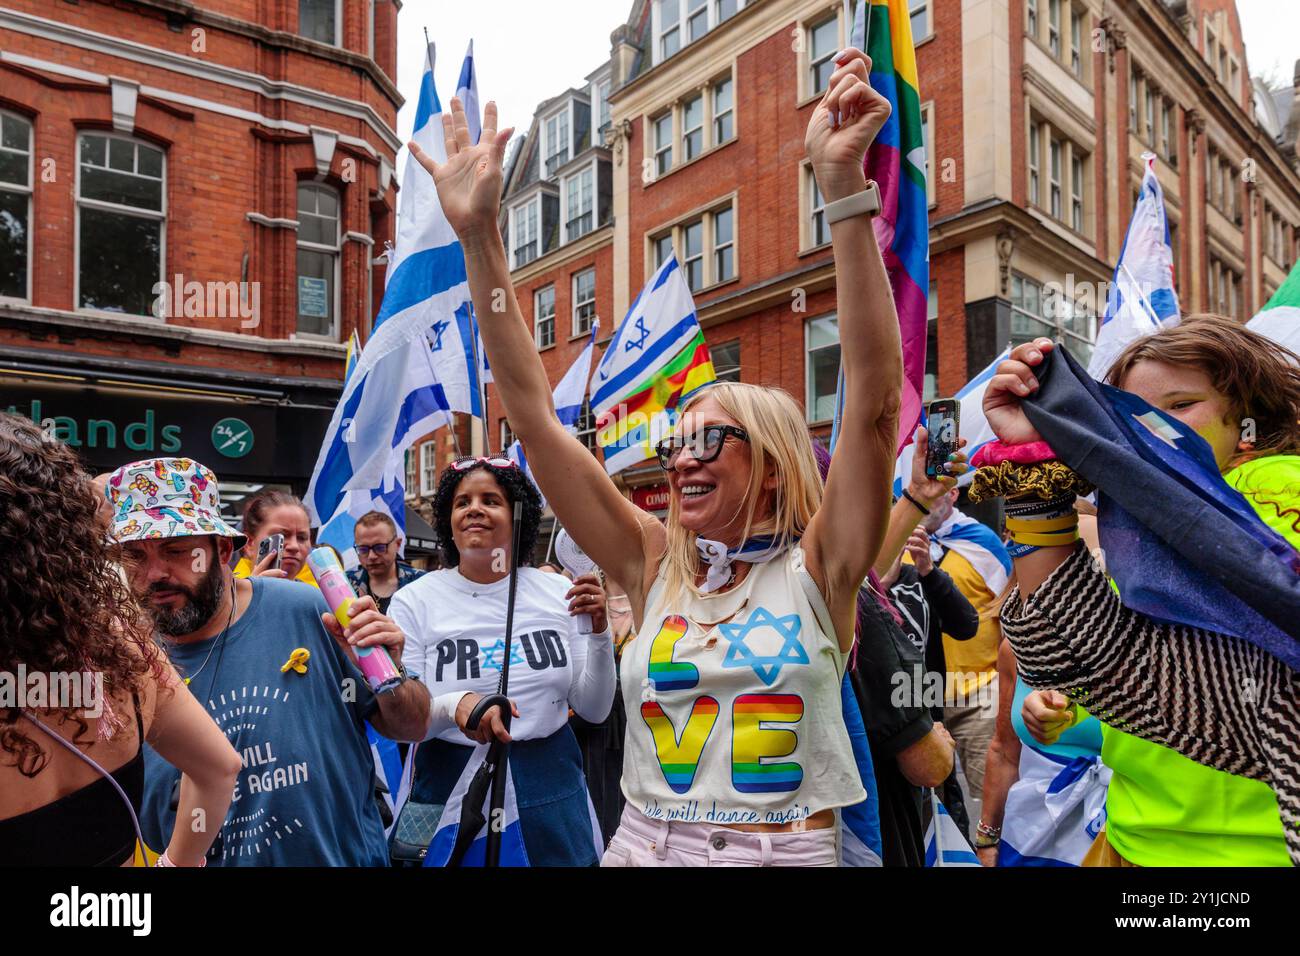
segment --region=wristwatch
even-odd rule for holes
[[[861,215],[873,217],[880,213],[882,206],[878,186],[874,180],[868,180],[865,189],[850,196],[827,203],[824,208],[825,219],[828,225],[834,224],[843,220]]]

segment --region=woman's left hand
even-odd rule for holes
[[[829,202],[861,192],[865,187],[864,160],[869,147],[891,114],[892,107],[887,99],[871,87],[869,80],[871,61],[862,51],[851,47],[842,52],[836,60],[837,67],[829,81],[825,95],[814,111],[806,131],[805,146],[824,200]]]
[[[596,634],[604,633],[608,626],[606,610],[607,606],[606,596],[599,579],[595,574],[586,574],[576,578],[573,586],[566,594],[571,616],[583,613],[590,614],[592,619],[592,631]]]

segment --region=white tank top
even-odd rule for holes
[[[698,597],[687,590],[676,602],[663,599],[663,567],[648,596],[643,625],[622,656],[621,683],[628,718],[622,787],[629,804],[654,819],[721,824],[780,824],[802,820],[822,810],[855,804],[866,798],[842,716],[841,687],[847,655],[840,651],[823,597],[803,565],[803,551],[797,547],[787,554],[751,567],[743,582],[732,590]]]

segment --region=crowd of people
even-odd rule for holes
[[[955,449],[937,475],[926,472],[930,435],[919,427],[910,480],[893,496],[903,368],[897,315],[875,233],[862,157],[890,114],[859,51],[846,49],[808,126],[806,150],[827,208],[836,265],[844,410],[834,455],[809,438],[803,409],[784,391],[755,384],[717,383],[684,398],[673,431],[654,448],[671,492],[665,521],[637,508],[551,412],[551,387],[514,295],[498,224],[505,132],[488,104],[479,145],[472,145],[459,101],[445,117],[446,164],[412,150],[433,176],[444,213],[458,235],[496,386],[537,485],[508,457],[461,458],[443,470],[432,502],[442,567],[425,572],[401,561],[403,538],[390,516],[375,511],[356,521],[351,608],[336,616],[307,562],[314,543],[308,511],[291,493],[265,490],[246,501],[238,528],[222,514],[218,475],[191,458],[153,458],[90,477],[73,452],[24,419],[0,413],[0,602],[0,671],[102,674],[102,707],[0,705],[0,865],[377,866],[421,861],[481,746],[506,742],[519,836],[534,866],[841,866],[847,815],[866,801],[877,809],[880,863],[927,866],[927,835],[941,804],[984,866],[1294,865],[1300,862],[1300,677],[1282,657],[1235,635],[1173,623],[1136,608],[1096,556],[1098,509],[1089,502],[1085,463],[1054,451],[1036,400],[1055,348],[1046,338],[1019,345],[990,382],[983,405],[998,440],[981,448],[968,491],[966,453]],[[1300,359],[1227,318],[1194,317],[1131,344],[1112,369],[1109,382],[1185,425],[1209,446],[1222,481],[1293,549],[1300,549]],[[561,526],[601,570],[571,579],[561,567],[536,565],[543,495]],[[385,816],[395,794],[376,771],[375,739],[401,742],[410,784],[395,821]],[[358,664],[368,653],[388,654],[400,678],[375,690]],[[490,701],[504,667],[510,671],[508,713]],[[867,772],[849,704],[866,731]]]

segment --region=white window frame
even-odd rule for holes
[[[74,160],[76,172],[75,199],[76,215],[74,233],[74,310],[80,313],[117,317],[128,314],[81,307],[80,302],[81,270],[80,256],[81,210],[87,208],[160,221],[159,260],[158,276],[161,282],[167,275],[166,261],[168,202],[168,156],[166,150],[144,140],[104,130],[78,130],[74,142]],[[162,153],[162,170],[161,209],[157,212],[82,197],[81,166],[81,143],[87,135],[124,140],[134,145],[143,145]],[[137,316],[154,320],[161,323],[165,320],[152,315]]]
[[[1038,41],[1039,25],[1039,21],[1038,0],[1026,0],[1026,33],[1034,39]]]
[[[576,424],[575,436],[586,448],[594,453],[599,444],[597,438],[597,429],[596,418],[591,410],[589,397],[584,397]]]
[[[813,326],[831,319],[836,322],[836,348],[842,348],[841,340],[838,334],[838,314],[833,312],[826,315],[811,318],[804,323],[805,387],[805,417],[808,424],[828,421],[832,418],[815,418],[813,413],[816,405],[816,397],[813,393],[814,381],[812,357],[813,359],[813,350],[811,342]],[[817,351],[831,348],[830,344],[817,347]]]
[[[739,265],[736,252],[737,219],[734,201],[726,205],[717,207],[706,216],[707,224],[707,239],[710,250],[710,271],[707,276],[711,286],[737,278]],[[725,242],[718,242],[717,218],[724,213],[729,213],[731,220],[731,238]],[[720,274],[719,261],[721,252],[729,249],[731,253],[731,274],[725,277]]]
[[[300,232],[296,234],[295,257],[295,279],[294,292],[295,316],[293,337],[310,340],[338,342],[342,323],[341,308],[341,283],[342,257],[341,252],[344,241],[343,196],[341,191],[330,185],[309,180],[300,180],[295,185],[295,216],[297,215],[298,191],[304,187],[333,191],[339,212],[337,222],[337,241],[334,247],[302,240]],[[298,249],[332,255],[333,262],[332,292],[333,306],[333,319],[331,332],[323,334],[297,331],[297,272],[296,253]]]
[[[678,0],[675,4],[670,0],[666,5],[677,9],[677,17],[670,29],[664,30],[660,0],[653,0],[651,7],[652,65],[657,65],[693,43],[704,39],[724,21],[720,15],[721,0],[707,0],[696,10],[690,10],[690,0]],[[690,19],[704,12],[706,25],[703,33],[693,40],[689,34]],[[665,54],[664,39],[673,30],[677,30],[677,45],[672,54]],[[751,0],[736,0],[736,13],[745,8]]]
[[[830,228],[825,219],[825,202],[822,196],[813,170],[810,164],[804,164],[802,168],[806,183],[804,188],[808,203],[807,236],[805,251],[825,246],[831,242]],[[824,238],[819,238],[819,220],[821,225],[821,234]]]
[[[804,74],[804,82],[806,98],[823,95],[825,91],[817,87],[817,68],[824,63],[830,61],[844,46],[846,26],[842,21],[841,9],[837,8],[832,14],[809,21],[805,27],[806,68]],[[837,47],[817,58],[813,59],[813,36],[816,30],[833,21],[836,23],[838,32]]]
[[[676,158],[673,154],[673,131],[677,125],[677,111],[671,109],[656,116],[650,117],[650,154],[654,161],[655,177],[665,176],[673,170]],[[668,120],[668,131],[664,139],[660,140],[660,125],[665,119]]]
[[[341,49],[343,46],[343,0],[334,0],[335,4],[334,17],[334,41],[326,44]],[[299,3],[299,14],[298,31],[296,35],[303,39],[309,39],[302,32],[303,26],[301,20],[301,3]],[[313,42],[323,42],[321,41],[309,41]]]
[[[1063,48],[1062,37],[1061,0],[1048,0],[1047,35],[1047,46],[1049,51],[1055,59],[1060,60]]]
[[[923,144],[926,160],[925,174],[926,182],[927,203],[931,208],[937,204],[937,194],[934,173],[937,165],[935,152],[936,148],[934,132],[935,103],[931,101],[922,105],[921,110],[922,122]]]
[[[593,104],[593,125],[600,138],[601,145],[605,144],[601,131],[612,124],[612,108],[609,99],[612,88],[612,78],[607,76],[596,80],[593,84],[591,97]]]
[[[553,282],[534,291],[534,341],[539,351],[553,347],[556,343],[557,298]],[[551,324],[551,341],[543,345],[542,324],[543,318],[541,308],[541,298],[548,290],[551,294],[551,313],[549,317]]]
[[[700,282],[699,287],[690,289],[693,295],[709,287],[709,248],[706,218],[702,216],[683,223],[679,226],[680,234],[676,246],[680,251],[679,261],[684,279],[690,288],[690,267],[693,262],[699,262]],[[687,232],[698,225],[700,240],[698,253],[690,256],[686,239]]]
[[[1049,198],[1048,211],[1050,216],[1059,221],[1063,221],[1064,211],[1064,193],[1062,176],[1065,162],[1063,140],[1053,136],[1049,133],[1048,142],[1048,188]]]
[[[676,256],[676,243],[675,230],[670,229],[667,233],[661,232],[649,237],[650,247],[650,255],[647,260],[653,264],[653,268],[647,270],[652,274],[658,270],[666,259],[659,258],[659,245],[664,239],[668,239],[669,254]]]
[[[591,233],[597,228],[597,200],[596,193],[597,173],[596,162],[594,158],[590,164],[574,171],[563,179],[560,200],[563,219],[561,244],[564,244]],[[580,180],[585,176],[589,177],[590,181],[589,197],[590,203],[591,228],[582,233],[570,234],[570,221],[586,215],[580,211],[577,216],[570,217],[570,202],[575,182]]]
[[[540,192],[529,199],[510,208],[509,221],[511,244],[511,260],[516,270],[541,257],[541,231],[542,198]],[[521,229],[527,221],[530,212],[535,212],[535,232],[532,238],[537,247],[536,254],[526,261],[520,261],[518,252],[523,247]]]
[[[932,13],[930,0],[909,0],[909,21],[914,22],[915,15],[924,12],[926,16],[926,32],[918,35],[914,30],[912,38],[915,45],[933,34]],[[853,11],[856,17],[856,6]]]
[[[1070,155],[1070,227],[1081,234],[1085,231],[1086,219],[1085,199],[1086,191],[1086,158],[1078,154],[1071,144]]]
[[[542,121],[543,154],[541,158],[542,179],[551,179],[557,170],[573,159],[573,129],[572,102],[570,98],[565,104],[563,108],[546,115]],[[556,163],[554,168],[550,168],[551,158],[561,155],[561,151],[553,149],[551,122],[556,122],[555,136],[558,138],[560,131],[559,120],[563,117],[567,138],[563,151],[563,160]]]
[[[575,337],[588,334],[596,317],[596,270],[593,266],[574,273],[571,279],[571,297],[572,309],[571,335]],[[590,274],[592,279],[590,299],[579,299],[579,278]],[[582,320],[579,314],[580,308],[586,305],[591,305],[591,313],[586,322],[586,327],[582,328]]]
[[[0,190],[26,196],[26,273],[24,279],[25,296],[20,298],[0,295],[0,301],[20,303],[28,303],[32,302],[34,273],[33,260],[33,188],[34,178],[36,126],[29,118],[8,110],[0,110],[0,116],[6,116],[25,124],[28,128],[27,173],[25,185],[7,182],[0,183]],[[164,177],[164,201],[165,203],[166,183]],[[6,148],[6,152],[18,152]]]
[[[411,447],[404,452],[404,468],[403,472],[404,490],[404,496],[406,500],[415,499],[418,495],[420,477],[418,465],[418,456],[416,447]]]
[[[684,97],[678,104],[680,115],[680,133],[678,140],[683,163],[687,163],[703,154],[709,147],[706,137],[706,97],[707,89],[700,89]],[[687,128],[687,104],[698,102],[699,120],[698,125]],[[688,147],[688,137],[694,133],[698,133],[698,149],[693,155]]]
[[[1071,7],[1070,14],[1070,68],[1073,75],[1078,79],[1082,80],[1085,76],[1085,65],[1083,37],[1087,32],[1087,14],[1084,10]]]
[[[736,102],[736,87],[734,77],[729,73],[724,77],[720,77],[712,82],[706,90],[711,118],[710,127],[712,146],[718,146],[733,140],[737,137],[735,104]],[[720,89],[725,83],[730,85],[731,102],[727,109],[718,112],[718,96]],[[729,136],[724,139],[719,136],[719,124],[724,117],[730,118],[731,124],[731,131]]]
[[[1028,201],[1031,205],[1042,208],[1042,177],[1041,173],[1042,159],[1042,125],[1031,116],[1030,121],[1027,149],[1028,155]]]
[[[420,495],[424,497],[435,495],[437,485],[437,474],[436,441],[428,441],[418,446],[419,450]]]

